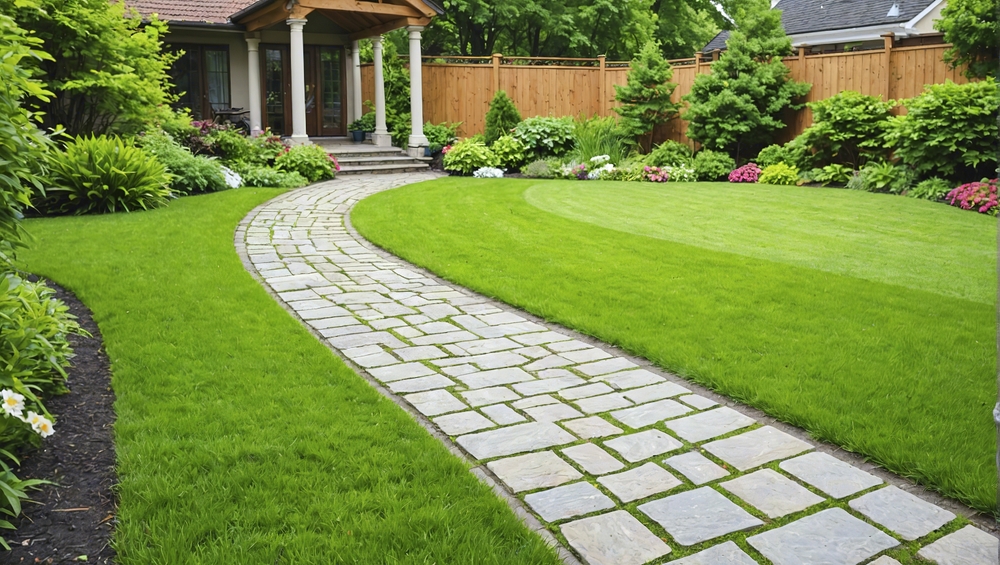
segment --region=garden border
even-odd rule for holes
[[[548,321],[508,304],[483,295],[440,277],[424,268],[411,264],[364,238],[353,226],[350,220],[351,209],[364,198],[351,203],[343,218],[344,226],[349,235],[381,258],[396,262],[415,272],[444,285],[456,287],[496,307],[516,313],[530,321],[563,333],[588,344],[600,347],[613,355],[627,359],[642,368],[689,388],[696,393],[738,410],[765,425],[770,425],[795,437],[814,444],[817,451],[826,453],[866,471],[903,490],[909,492],[965,518],[995,536],[1000,536],[1000,529],[992,517],[939,494],[870,462],[861,456],[824,441],[818,441],[802,429],[776,419],[752,407],[738,402],[662,369],[645,359],[567,327]],[[561,559],[568,565],[580,565],[580,561],[542,525],[485,465],[476,465],[473,458],[441,432],[426,418],[401,397],[391,392],[366,371],[348,359],[325,338],[308,324],[263,280],[250,260],[245,241],[248,226],[261,211],[279,200],[286,199],[302,190],[315,189],[318,185],[315,184],[288,191],[254,208],[241,221],[234,234],[234,247],[245,268],[285,310],[372,387],[406,411],[434,437],[443,442],[449,450],[469,465],[471,472],[505,500],[522,522],[556,549]],[[364,197],[386,190],[402,188],[406,184],[382,189]],[[414,183],[429,180],[423,175],[414,179]],[[327,183],[343,182],[334,180]]]

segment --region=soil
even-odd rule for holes
[[[54,482],[30,493],[32,501],[24,504],[22,517],[15,521],[16,531],[0,531],[12,547],[10,552],[0,551],[0,562],[14,564],[113,563],[116,554],[110,545],[117,509],[114,489],[116,482],[113,436],[114,415],[110,365],[99,331],[90,311],[74,295],[49,282],[57,294],[92,337],[69,336],[75,355],[68,373],[70,393],[47,400],[46,406],[56,417],[55,434],[44,441],[41,448],[21,454],[22,465],[16,472],[20,478],[39,478]]]

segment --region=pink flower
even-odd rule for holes
[[[964,184],[954,189],[947,194],[945,199],[948,204],[967,210],[976,210],[980,213],[997,216],[999,211],[997,192],[997,178],[986,182],[976,182]]]
[[[738,168],[730,173],[728,180],[732,183],[756,183],[761,172],[760,168],[754,163],[750,163]]]

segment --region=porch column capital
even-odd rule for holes
[[[421,40],[421,31],[425,28],[421,26],[408,26],[409,36],[409,48],[411,107],[411,133],[408,139],[408,153],[415,157],[423,157],[425,148],[429,147],[429,142],[423,131],[422,61]]]
[[[306,23],[309,21],[305,19],[295,18],[290,18],[285,21],[290,27],[293,31],[301,31]]]

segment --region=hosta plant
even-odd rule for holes
[[[444,169],[448,171],[468,175],[483,167],[499,167],[499,160],[490,148],[480,141],[471,139],[461,141],[447,148],[443,160]]]
[[[55,153],[48,159],[49,185],[44,195],[37,195],[33,203],[40,212],[52,214],[109,213],[150,209],[165,205],[171,195],[169,186],[171,178],[164,165],[151,154],[136,146],[133,141],[109,136],[78,137],[66,145],[65,151]]]
[[[573,147],[574,121],[570,118],[540,117],[531,117],[520,122],[514,129],[513,135],[525,145],[528,152],[540,157],[555,156],[563,155]]]
[[[939,178],[931,178],[918,183],[906,193],[906,196],[914,198],[937,201],[941,200],[954,188],[954,184]]]

